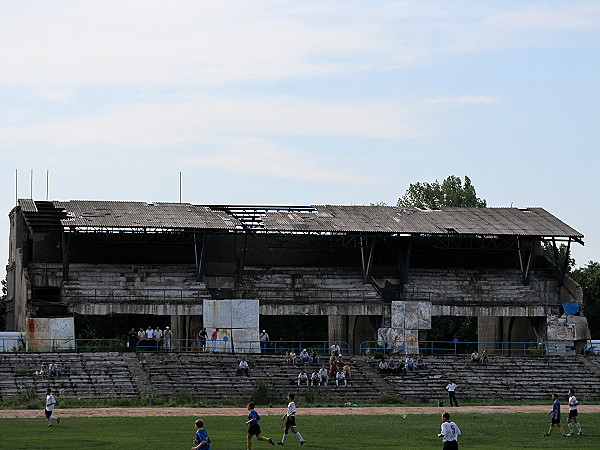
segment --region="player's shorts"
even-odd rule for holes
[[[290,415],[292,416],[288,416],[286,421],[285,428],[288,429],[295,427],[296,427],[295,415]]]
[[[53,411],[50,411],[46,409],[45,411],[45,415],[48,420],[52,415]]]
[[[570,419],[577,418],[578,416],[578,410],[576,409],[572,410],[569,410],[569,413],[568,418]]]
[[[445,441],[443,445],[443,450],[457,450],[458,448],[458,442],[455,440],[451,440],[453,441]]]
[[[551,420],[551,424],[554,425],[560,424],[560,418],[552,418]]]
[[[251,424],[248,429],[248,434],[251,435],[258,435],[262,432],[261,431],[259,424]]]

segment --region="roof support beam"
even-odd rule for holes
[[[370,284],[372,281],[372,271],[373,259],[375,243],[373,238],[370,239],[369,236],[361,236],[360,239],[361,259],[363,272],[363,280],[365,284]]]
[[[69,265],[70,233],[66,233],[64,230],[61,234],[62,238],[62,255],[63,271],[62,269],[63,277],[63,283],[69,279]]]
[[[562,259],[559,250],[556,239],[553,236],[552,241],[554,257],[554,261],[558,285],[560,288],[563,284],[565,275],[567,274],[569,264],[570,254],[571,238],[568,239],[564,256]]]
[[[406,284],[408,282],[409,274],[410,260],[413,240],[411,236],[405,246],[405,240],[399,240],[398,251],[398,273],[399,279],[402,285]]]
[[[194,233],[194,246],[195,252],[196,274],[196,279],[199,283],[204,280],[205,251],[206,233]]]
[[[523,285],[528,285],[530,280],[533,251],[534,242],[526,240],[520,237],[517,237],[518,243],[518,248],[519,260],[522,278]],[[529,248],[526,248],[526,244],[529,244]]]

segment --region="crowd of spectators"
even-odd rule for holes
[[[379,371],[382,373],[401,374],[405,374],[409,371],[414,371],[423,370],[425,366],[424,362],[421,356],[413,357],[413,355],[408,355],[405,359],[399,358],[396,362],[393,358],[388,361],[384,358],[382,358],[378,366]]]
[[[131,328],[127,335],[127,347],[132,351],[139,347],[141,348],[156,349],[164,349],[168,351],[172,350],[172,332],[168,326],[163,330],[159,327],[154,328],[148,325],[147,329],[141,328],[136,333],[135,328]]]

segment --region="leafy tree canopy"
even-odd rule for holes
[[[475,189],[469,177],[465,175],[464,185],[460,177],[453,176],[449,176],[440,184],[437,180],[431,184],[427,182],[410,184],[404,195],[398,200],[397,205],[404,207],[415,207],[423,209],[438,209],[442,207],[486,207],[486,201],[477,197]]]
[[[550,261],[555,262],[555,258],[554,249],[552,243],[548,242],[544,242],[542,246],[542,252]],[[567,247],[565,244],[561,244],[557,249],[558,256],[560,265],[564,264],[565,259],[567,251]],[[575,261],[570,252],[569,254],[567,268],[567,273],[570,273],[575,266]]]

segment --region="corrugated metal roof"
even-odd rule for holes
[[[390,206],[305,206],[301,207],[281,206],[208,206],[174,203],[121,202],[109,201],[55,201],[45,207],[43,213],[32,200],[18,200],[23,212],[33,221],[37,217],[48,213],[47,208],[56,208],[57,218],[62,226],[112,228],[160,228],[221,230],[250,229],[254,231],[279,232],[334,233],[373,233],[416,234],[511,235],[584,238],[581,234],[542,208],[445,208],[438,210],[423,210]],[[243,223],[251,218],[251,226]]]
[[[33,199],[20,199],[19,198],[18,203],[20,207],[23,212],[37,212],[37,208]]]
[[[418,234],[446,234],[450,233],[482,235],[526,235],[583,238],[581,234],[541,208],[444,208],[440,210],[422,210],[407,208],[379,206],[315,206],[315,213],[294,213],[270,212],[265,215],[264,222],[266,231],[345,232],[372,232]]]
[[[69,217],[61,221],[63,226],[120,228],[167,228],[190,229],[224,229],[229,230],[241,228],[241,224],[235,217],[219,211],[213,211],[205,206],[198,206],[185,203],[154,203],[132,202],[96,201],[70,201],[68,202],[52,202],[56,208],[64,209]]]

